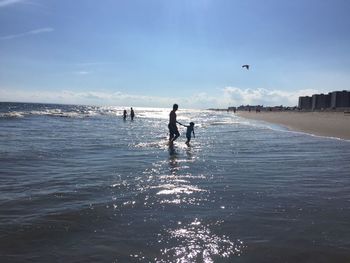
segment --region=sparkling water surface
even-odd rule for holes
[[[185,128],[179,128],[182,135],[171,148],[167,144],[167,126],[170,109],[135,108],[136,119],[123,121],[121,107],[95,107],[89,106],[0,103],[0,262],[350,262],[350,142],[288,131],[280,126],[240,118],[232,113],[197,110],[180,110],[176,113],[181,123],[195,122],[196,138],[192,138],[190,148],[185,145]]]

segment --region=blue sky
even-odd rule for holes
[[[90,104],[97,105],[168,107],[176,102],[184,108],[224,107],[243,104],[286,105],[296,105],[298,96],[350,88],[350,1],[344,0],[239,0],[130,0],[126,1],[108,0],[59,0],[0,0],[0,101],[17,101]],[[244,63],[252,65],[249,71],[241,68]]]

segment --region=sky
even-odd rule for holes
[[[277,105],[296,106],[299,96],[350,89],[350,1],[344,0],[132,0],[0,0],[0,101],[57,103],[146,107],[168,107],[177,102],[181,108],[223,108],[249,104],[271,106]],[[250,64],[250,70],[242,69],[242,64]]]

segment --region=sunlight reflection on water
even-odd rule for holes
[[[209,225],[204,225],[196,217],[193,221],[186,225],[182,226],[182,222],[178,222],[179,227],[167,230],[169,236],[167,237],[159,236],[159,242],[164,243],[168,243],[177,244],[170,247],[163,248],[161,251],[163,258],[154,260],[157,262],[163,263],[168,262],[179,262],[183,263],[192,262],[205,262],[209,263],[214,262],[215,258],[227,258],[233,255],[240,256],[243,250],[244,246],[242,241],[238,240],[234,242],[230,240],[227,236],[219,236],[211,232]]]
[[[183,205],[193,205],[198,206],[208,201],[209,189],[197,186],[207,179],[208,181],[208,176],[197,171],[194,173],[192,167],[199,159],[198,154],[202,149],[201,144],[196,144],[195,148],[186,146],[177,142],[176,147],[169,147],[165,141],[159,142],[139,143],[134,147],[157,148],[168,149],[169,157],[167,161],[164,160],[154,163],[151,168],[147,169],[142,173],[148,177],[147,182],[142,189],[146,191],[155,190],[156,202],[162,205],[182,206]],[[212,224],[204,224],[197,217],[194,220],[187,224],[178,222],[172,227],[165,228],[163,233],[158,234],[159,237],[158,242],[162,244],[169,244],[161,249],[161,257],[155,258],[155,262],[214,262],[215,258],[228,258],[231,256],[240,256],[243,251],[244,246],[241,240],[232,241],[228,236],[215,234],[211,229]],[[145,198],[145,205],[149,202],[150,195]],[[185,153],[187,158],[180,157]],[[220,209],[224,209],[223,205]],[[155,200],[153,199],[153,205]]]

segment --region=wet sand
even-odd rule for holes
[[[342,112],[262,112],[258,113],[254,112],[244,112],[240,111],[236,113],[238,116],[250,119],[264,121],[285,126],[291,130],[299,131],[322,136],[326,136],[333,137],[350,140],[350,114],[345,114]]]

